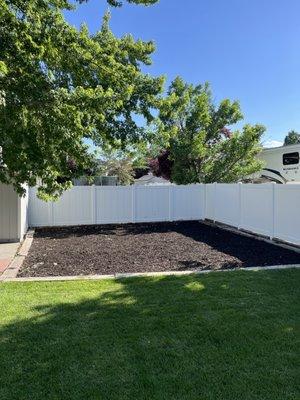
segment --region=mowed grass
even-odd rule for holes
[[[97,281],[15,283],[0,283],[0,399],[11,400],[65,400],[135,399],[154,400],[178,399],[183,400],[269,400],[300,400],[299,349],[299,332],[300,270],[277,271],[211,273],[206,275]]]

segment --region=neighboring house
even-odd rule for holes
[[[143,176],[138,179],[135,179],[134,185],[171,185],[171,182],[161,177],[158,177],[154,176],[150,171],[148,174]]]

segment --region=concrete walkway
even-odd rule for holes
[[[0,243],[0,275],[4,272],[11,262],[15,256],[20,245],[20,243],[16,242],[18,243]]]

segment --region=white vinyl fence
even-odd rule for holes
[[[29,215],[30,226],[55,226],[68,225],[166,221],[189,220],[201,220],[208,219],[248,231],[300,245],[300,184],[280,185],[269,183],[265,184],[227,184],[148,186],[127,186],[123,187],[95,186],[76,186],[62,195],[61,199],[56,202],[43,202],[36,197],[36,188],[30,189]]]
[[[300,245],[300,184],[291,184],[281,185],[273,183],[259,184],[242,184],[206,184],[206,210],[205,214],[206,218],[232,226],[237,228],[273,238],[275,238]]]
[[[159,186],[76,186],[64,193],[57,202],[46,202],[39,200],[36,196],[36,188],[31,188],[30,196],[29,218],[31,227],[42,226],[76,225],[87,224],[99,224],[141,222],[171,221],[182,220],[197,220],[204,219],[205,185],[189,185],[183,186],[163,185]]]

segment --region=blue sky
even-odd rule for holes
[[[193,83],[210,82],[216,102],[226,97],[239,100],[245,117],[244,123],[262,123],[267,129],[264,140],[268,144],[275,144],[283,140],[286,133],[291,129],[300,130],[300,0],[161,0],[158,4],[150,7],[126,5],[119,9],[111,9],[112,18],[110,23],[112,31],[119,36],[129,32],[136,38],[155,41],[157,49],[153,57],[153,65],[144,70],[155,75],[166,74],[168,83],[178,75],[182,76],[186,81]],[[90,0],[87,4],[80,5],[75,12],[67,12],[66,16],[69,22],[77,27],[85,21],[92,33],[100,28],[103,15],[108,6],[105,0]]]

